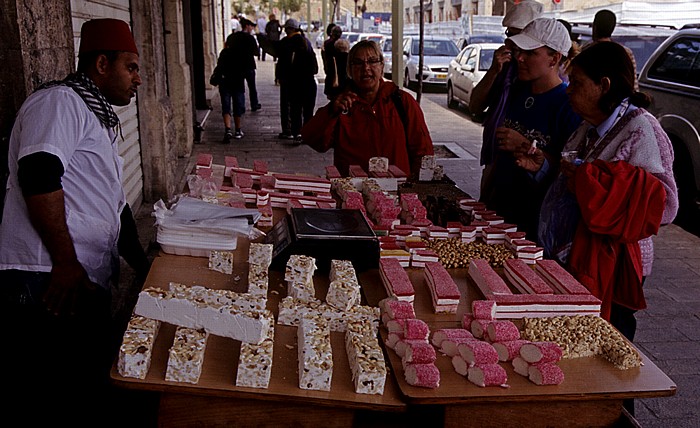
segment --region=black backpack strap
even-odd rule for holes
[[[391,94],[391,98],[395,105],[398,114],[400,118],[403,125],[406,140],[408,140],[408,121],[406,111],[404,105],[402,101],[400,91],[402,90],[398,88]]]

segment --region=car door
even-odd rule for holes
[[[457,64],[456,69],[454,74],[453,89],[455,97],[464,102],[468,102],[468,97],[466,96],[465,85],[468,83],[465,76],[464,67],[469,57],[473,52],[473,48],[467,46],[457,60]]]
[[[471,92],[474,86],[475,76],[477,69],[478,47],[474,47],[469,50],[468,55],[466,51],[461,64],[460,92],[460,97],[467,105],[471,96]]]

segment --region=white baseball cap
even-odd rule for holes
[[[506,11],[504,18],[502,22],[502,26],[508,28],[513,28],[521,30],[534,19],[541,17],[544,8],[543,4],[533,0],[524,0],[519,3],[512,6]]]
[[[568,31],[564,25],[553,18],[537,18],[524,27],[522,32],[507,39],[511,41],[519,48],[523,50],[533,50],[545,46],[549,47],[565,56],[567,56],[572,45]]]

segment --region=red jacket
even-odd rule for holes
[[[665,204],[666,193],[660,181],[640,167],[635,167],[624,161],[606,162],[599,159],[578,167],[575,176],[575,194],[581,210],[582,219],[574,237],[569,261],[572,274],[603,302],[601,315],[609,321],[611,302],[636,310],[647,308],[642,286],[642,263],[638,240],[658,233]]]
[[[330,104],[319,109],[311,120],[305,124],[301,131],[303,141],[318,152],[326,152],[329,148],[334,148],[334,164],[343,175],[347,175],[349,165],[359,165],[367,170],[370,157],[388,157],[390,164],[396,165],[408,174],[417,174],[420,167],[420,160],[423,155],[433,154],[433,146],[422,111],[413,97],[405,91],[399,91],[406,115],[409,138],[405,135],[404,126],[391,95],[398,89],[392,82],[385,81],[381,83],[375,103],[370,105],[362,100],[355,101],[349,114],[332,115]]]

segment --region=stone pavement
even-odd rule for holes
[[[700,392],[700,239],[672,224],[662,228],[656,240],[656,258],[653,274],[645,281],[648,309],[639,312],[636,345],[678,385],[677,393],[672,397],[636,400],[636,419],[642,427],[700,427],[700,402],[697,397]],[[212,153],[215,163],[223,164],[224,155],[236,155],[241,166],[251,166],[254,159],[267,159],[271,171],[323,175],[325,166],[332,164],[332,152],[321,154],[303,145],[297,146],[276,138],[280,131],[279,104],[279,87],[274,85],[273,70],[274,64],[269,57],[266,62],[258,62],[257,87],[262,109],[256,112],[247,111],[241,120],[245,136],[226,145],[222,144],[224,131],[217,91],[211,91],[213,110],[204,126],[200,145],[196,144],[190,157],[181,159],[178,168],[180,188],[184,187],[187,172],[193,169],[196,155],[200,153]],[[482,128],[462,115],[424,98],[421,103],[434,143],[443,145],[451,157],[438,160],[460,188],[474,197],[478,196],[480,169],[478,161]],[[151,257],[157,252],[151,215],[152,206],[144,204],[137,217],[142,240],[149,248]],[[317,107],[323,106],[327,102],[320,83],[317,96]]]

